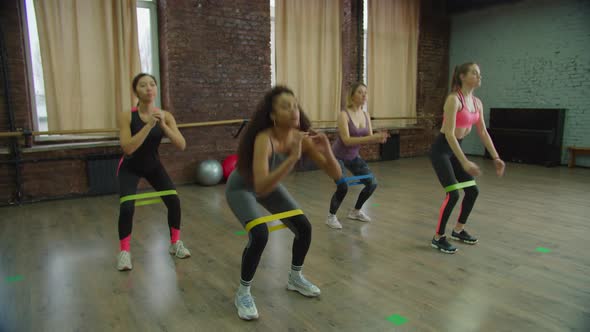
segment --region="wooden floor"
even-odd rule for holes
[[[489,161],[477,160],[485,172],[478,180],[480,195],[467,228],[481,240],[476,246],[460,245],[456,255],[445,255],[429,247],[443,194],[426,157],[369,164],[380,183],[375,195],[365,204],[365,210],[374,220],[368,224],[345,219],[347,209],[353,206],[360,188],[352,187],[338,215],[345,229],[339,231],[328,228],[324,223],[333,186],[324,174],[316,171],[291,175],[285,182],[314,225],[313,241],[303,272],[322,289],[320,298],[310,299],[286,290],[292,235],[288,230],[273,232],[251,288],[261,317],[255,322],[240,321],[232,300],[239,280],[241,252],[248,238],[235,232],[242,230],[225,203],[223,184],[215,187],[179,186],[183,217],[182,238],[194,257],[177,261],[167,253],[168,237],[164,205],[151,205],[137,208],[132,241],[133,271],[124,273],[116,271],[118,197],[108,196],[49,202],[0,209],[0,331],[442,331],[590,331],[590,169],[509,164],[505,178],[497,179]],[[396,314],[408,320],[400,326],[386,319]],[[539,246],[552,252],[538,252]]]

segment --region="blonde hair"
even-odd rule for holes
[[[461,88],[462,84],[460,76],[468,73],[472,66],[477,64],[474,62],[467,62],[455,67],[451,82],[451,91],[453,92],[458,90]]]
[[[349,108],[353,107],[354,106],[353,102],[352,97],[356,92],[360,86],[367,88],[367,87],[364,83],[360,82],[354,82],[350,87],[348,92],[346,96],[346,107]]]

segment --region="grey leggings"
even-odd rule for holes
[[[265,216],[260,205],[273,214],[299,209],[298,205],[285,188],[280,183],[275,190],[264,197],[257,197],[252,187],[245,182],[237,170],[230,175],[226,187],[226,199],[232,211],[243,226],[255,219]],[[242,281],[252,281],[262,254],[268,240],[268,228],[266,224],[259,224],[251,229],[248,234],[249,240],[243,252],[242,258],[241,277]],[[299,215],[280,220],[295,234],[292,250],[292,266],[302,266],[311,243],[311,225],[305,215]]]

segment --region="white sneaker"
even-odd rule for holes
[[[250,293],[240,294],[236,293],[235,300],[235,305],[238,310],[238,315],[241,319],[245,320],[249,320],[256,319],[259,317],[257,309],[253,298]]]
[[[122,251],[118,254],[117,259],[118,260],[117,269],[120,271],[125,271],[130,270],[132,269],[131,256],[130,252],[126,251]]]
[[[319,288],[310,282],[302,275],[296,276],[290,273],[288,283],[286,289],[296,291],[305,296],[310,297],[315,297],[320,296],[321,292]]]
[[[326,224],[330,227],[336,229],[342,229],[342,226],[338,219],[336,215],[330,214],[329,213],[328,219],[327,217]]]
[[[350,219],[358,220],[361,221],[366,222],[370,222],[371,220],[372,219],[363,212],[364,211],[352,209],[349,213],[347,217]]]
[[[179,258],[187,258],[191,256],[190,251],[186,248],[184,246],[182,241],[178,240],[175,244],[171,244],[169,248],[169,253]]]

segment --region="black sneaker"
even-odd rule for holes
[[[447,241],[446,236],[442,236],[438,241],[434,238],[432,239],[431,244],[432,247],[439,250],[444,253],[450,254],[454,254],[457,250],[457,248],[453,246]]]
[[[478,239],[472,236],[465,230],[463,230],[459,233],[458,233],[453,230],[451,235],[451,239],[461,241],[468,244],[476,244],[478,241]]]

